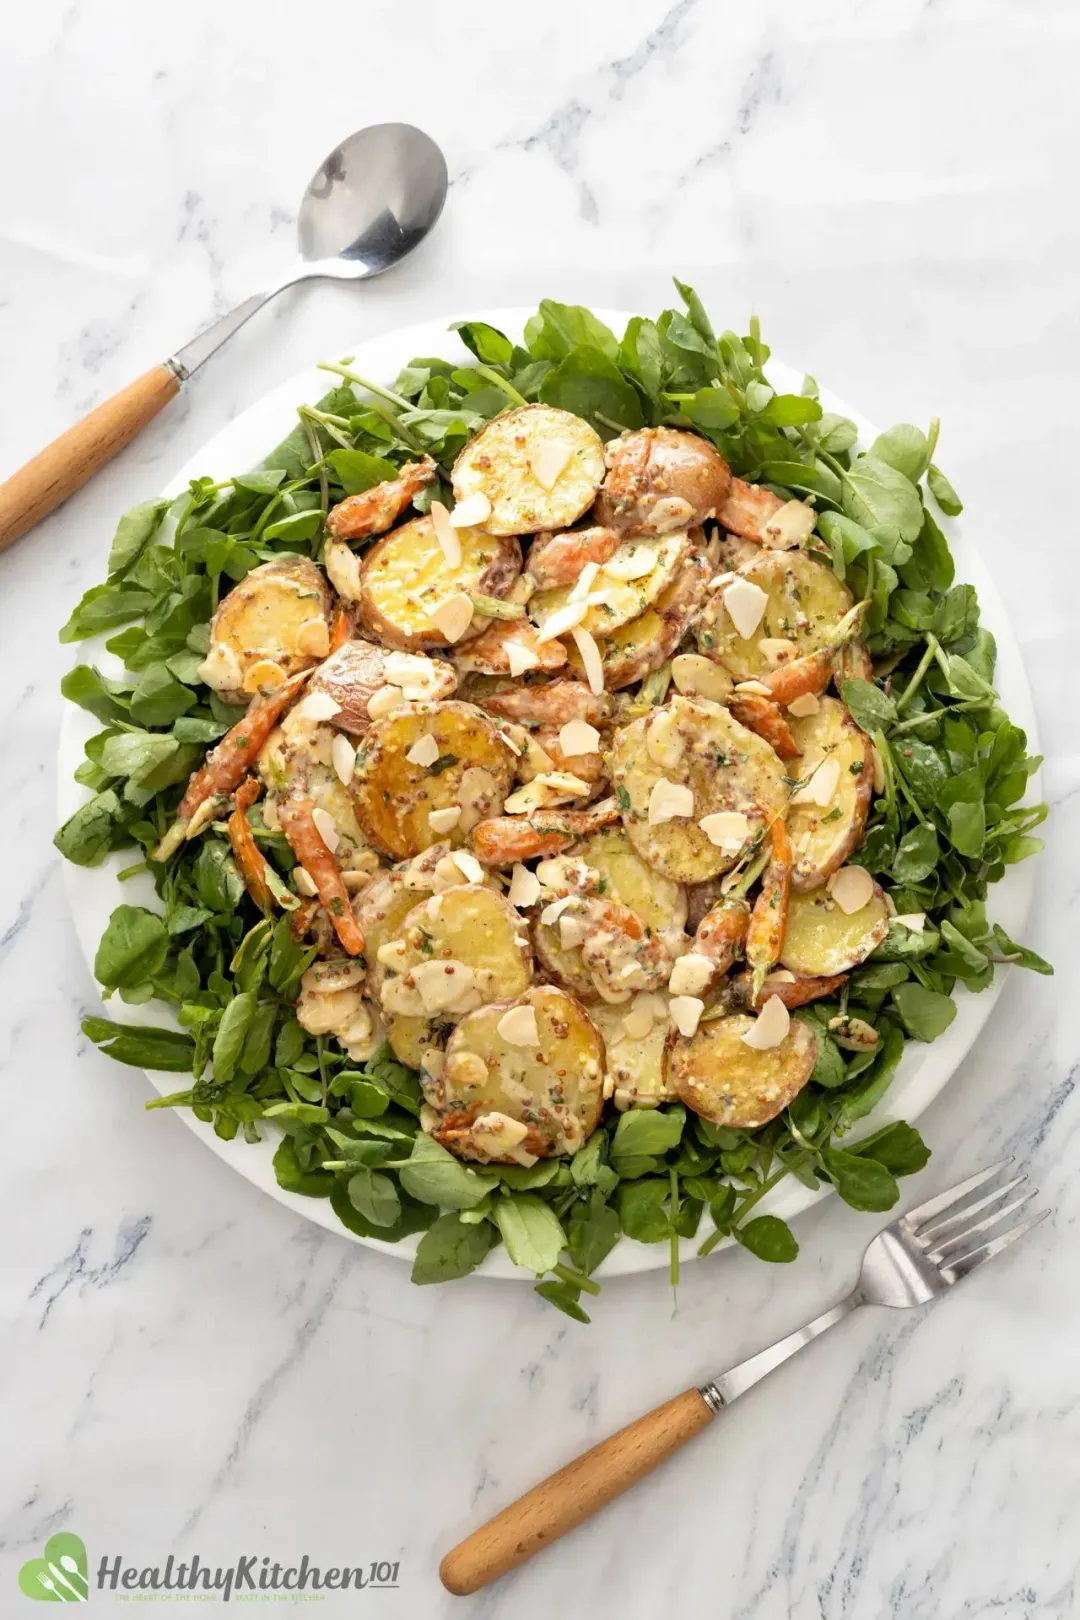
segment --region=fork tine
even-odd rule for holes
[[[985,1196],[957,1211],[950,1211],[941,1219],[919,1227],[918,1237],[920,1244],[941,1240],[951,1229],[955,1231],[972,1218],[988,1209],[1026,1181],[1026,1174],[1011,1179]]]
[[[1009,1166],[1012,1160],[1004,1159],[909,1211],[904,1218],[909,1225],[917,1229],[922,1223],[949,1210],[966,1196],[992,1179]]]
[[[954,1282],[968,1275],[1038,1225],[1051,1211],[1043,1210],[1006,1232],[942,1267],[941,1272],[945,1281]]]
[[[1025,1206],[1036,1194],[1036,1189],[1031,1189],[1010,1202],[1004,1207],[986,1216],[982,1220],[964,1228],[938,1244],[926,1257],[931,1263],[940,1265],[949,1263],[947,1257],[950,1251],[955,1254],[968,1251],[972,1238],[997,1226],[1010,1215]]]

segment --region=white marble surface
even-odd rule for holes
[[[741,8],[723,0],[376,5],[45,0],[8,18],[0,122],[1,473],[282,266],[290,251],[296,197],[321,154],[352,126],[397,117],[422,123],[446,146],[454,186],[439,234],[400,273],[367,289],[315,288],[278,301],[104,476],[0,561],[4,883],[0,892],[0,1066],[5,1144],[0,1192],[0,1613],[21,1614],[16,1568],[57,1527],[141,1565],[183,1556],[402,1562],[401,1587],[360,1601],[392,1617],[700,1614],[780,1620],[1066,1616],[1076,1613],[1080,1451],[1076,1046],[1064,1010],[1078,991],[1077,747],[1068,650],[1080,629],[1067,475],[1074,457],[1080,246],[1075,196],[1080,16],[1069,0],[765,0]],[[678,1461],[559,1549],[475,1601],[447,1598],[434,1573],[442,1549],[540,1474],[643,1409],[809,1317],[849,1283],[873,1220],[827,1204],[800,1220],[801,1261],[780,1275],[737,1253],[689,1268],[675,1302],[661,1273],[610,1283],[587,1330],[544,1308],[526,1286],[472,1280],[438,1292],[411,1288],[406,1268],[307,1226],[236,1178],[166,1113],[143,1114],[144,1081],[85,1047],[77,1020],[96,998],[68,920],[52,833],[59,676],[69,659],[54,632],[81,589],[98,577],[115,514],[152,492],[231,415],[303,364],[360,336],[461,306],[555,297],[659,308],[672,268],[695,282],[725,324],[757,307],[772,346],[880,420],[945,418],[941,458],[968,502],[968,522],[1010,604],[1036,692],[1053,806],[1030,942],[1058,963],[1057,979],[1015,978],[973,1054],[923,1122],[936,1155],[919,1186],[941,1185],[1006,1150],[1029,1168],[1057,1213],[1037,1237],[924,1316],[859,1315],[741,1404]],[[318,1613],[353,1614],[358,1600],[330,1597]]]

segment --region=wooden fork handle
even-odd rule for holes
[[[180,379],[167,365],[156,366],[90,412],[0,485],[0,551],[54,510],[85,483],[139,433],[179,391]]]
[[[446,1554],[439,1569],[442,1582],[450,1592],[461,1596],[475,1591],[504,1575],[577,1526],[642,1479],[707,1426],[715,1414],[698,1389],[692,1388],[653,1410],[600,1443],[527,1492]]]

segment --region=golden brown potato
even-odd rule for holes
[[[737,1129],[755,1129],[768,1123],[789,1105],[809,1080],[817,1060],[817,1040],[809,1026],[793,1018],[787,1035],[779,1045],[761,1052],[746,1045],[742,1038],[754,1025],[755,1019],[742,1013],[704,1021],[690,1039],[672,1034],[667,1053],[667,1078],[682,1103],[716,1125]]]
[[[479,820],[498,815],[513,780],[514,757],[491,720],[473,705],[450,701],[440,704],[408,704],[373,722],[357,755],[352,791],[359,819],[374,847],[396,859],[416,855],[444,837],[459,846]],[[439,832],[428,820],[433,812],[461,807],[462,813],[455,827]],[[437,753],[430,764],[412,762],[405,756],[419,745],[422,751],[437,745]],[[420,742],[430,735],[433,745]]]
[[[888,934],[890,913],[884,893],[875,883],[870,901],[854,914],[845,914],[830,896],[826,887],[791,895],[786,931],[780,960],[783,967],[801,976],[831,976],[845,973],[866,959]]]
[[[723,589],[712,594],[696,632],[701,651],[720,660],[738,681],[761,680],[775,667],[765,651],[777,652],[776,644],[790,643],[786,658],[793,660],[813,652],[826,643],[843,616],[853,605],[852,593],[830,568],[803,552],[767,550],[757,554],[739,570],[739,576],[764,591],[767,598],[761,620],[751,636],[743,639],[725,606]]]
[[[790,729],[800,753],[791,773],[804,781],[809,775],[811,788],[819,768],[837,781],[828,805],[792,802],[786,815],[794,856],[792,888],[801,893],[819,888],[846,860],[861,842],[873,791],[872,745],[839,700],[823,695],[818,712],[802,718],[790,718]]]
[[[678,882],[698,883],[728,871],[786,802],[782,764],[770,746],[741,725],[720,705],[699,703],[677,694],[666,705],[616,731],[611,754],[612,774],[627,834],[645,863]],[[699,825],[703,817],[722,812],[741,812],[747,818],[748,833],[741,848],[729,849],[714,845]],[[649,822],[654,790],[666,794],[665,783],[691,789],[693,810],[670,820]]]
[[[587,595],[599,599],[592,602],[579,622],[580,628],[596,636],[605,636],[636,619],[672,585],[692,552],[693,543],[687,530],[625,542],[609,563],[613,570],[623,557],[628,567],[644,571],[625,578],[601,569]],[[560,614],[571,605],[572,593],[578,585],[536,591],[529,603],[529,615],[543,634],[556,614]]]
[[[596,522],[627,535],[658,535],[696,525],[715,515],[727,498],[731,477],[727,464],[710,442],[695,434],[667,427],[651,427],[633,431],[609,443],[605,452],[608,470],[595,507]]]
[[[645,1037],[627,1035],[624,1025],[626,1006],[590,1005],[590,1015],[605,1040],[607,1078],[615,1106],[622,1111],[628,1108],[654,1108],[667,1101],[675,1100],[676,1095],[666,1076],[664,1058],[669,1025],[666,1017],[656,1018]]]
[[[504,1162],[533,1162],[536,1158],[575,1153],[597,1126],[603,1105],[604,1040],[583,1007],[575,999],[556,987],[534,986],[515,999],[490,1004],[464,1017],[448,1043],[437,1105],[443,1115],[435,1135],[447,1148],[464,1158]]]
[[[543,404],[531,404],[506,411],[485,425],[464,448],[453,469],[452,480],[456,502],[481,493],[491,504],[483,525],[490,535],[513,536],[567,528],[591,506],[604,474],[603,442],[587,422],[569,412]]]
[[[248,702],[253,695],[279,688],[285,680],[325,659],[330,647],[331,592],[319,568],[308,559],[290,556],[255,567],[221,602],[211,622],[209,651],[200,669],[201,678],[227,702]]]
[[[609,691],[620,690],[639,681],[662,665],[673,655],[705,597],[706,587],[715,570],[717,550],[715,543],[705,551],[697,550],[684,560],[674,580],[645,612],[625,625],[604,635],[599,643],[605,687]],[[569,663],[579,677],[585,679],[584,667],[576,644],[569,644],[568,649]],[[691,538],[700,546],[700,531],[693,531]]]
[[[353,736],[362,736],[371,724],[367,705],[376,692],[388,686],[399,691],[401,701],[437,701],[453,693],[457,685],[457,677],[451,664],[421,655],[390,652],[365,640],[349,640],[324,661],[314,674],[308,688],[308,693],[323,692],[338,704],[338,711],[331,719],[332,726]]]
[[[451,646],[470,633],[472,626],[465,626],[456,638],[447,634],[433,618],[449,600],[476,593],[499,599],[507,595],[521,571],[521,549],[513,538],[497,538],[479,529],[458,529],[462,559],[452,566],[440,546],[430,516],[423,516],[396,528],[377,541],[363,557],[360,567],[359,617],[370,633],[389,647],[412,652]],[[487,622],[481,619],[474,627],[477,634]]]

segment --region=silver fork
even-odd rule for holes
[[[1036,1226],[1049,1211],[1040,1211],[1009,1226],[1002,1225],[1035,1196],[1024,1175],[1008,1176],[1011,1161],[1003,1160],[909,1211],[879,1233],[866,1250],[857,1287],[844,1299],[806,1325],[701,1386],[686,1391],[604,1440],[526,1493],[446,1554],[439,1569],[444,1585],[457,1595],[473,1592],[511,1570],[578,1525],[635,1484],[708,1425],[719,1411],[822,1333],[864,1304],[904,1308],[925,1304],[980,1267]]]

